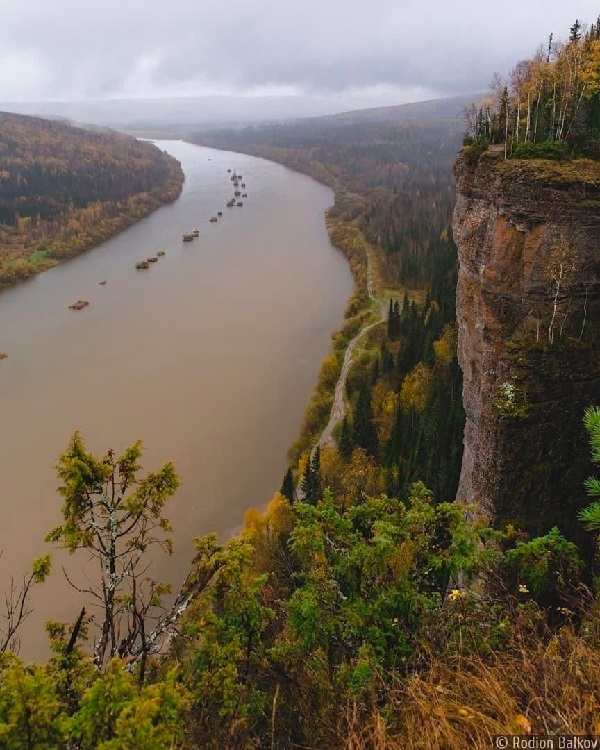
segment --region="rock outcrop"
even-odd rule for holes
[[[591,161],[504,160],[501,154],[486,152],[478,159],[465,150],[456,162],[457,199],[454,217],[454,235],[459,251],[460,267],[458,287],[459,359],[464,377],[463,395],[466,414],[463,463],[457,498],[475,503],[498,523],[514,522],[538,533],[557,523],[566,534],[578,536],[577,510],[588,502],[582,483],[592,471],[588,444],[582,420],[585,407],[600,404],[600,163]]]

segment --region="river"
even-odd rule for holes
[[[311,179],[264,160],[175,141],[157,141],[157,145],[180,160],[187,179],[181,197],[97,248],[0,294],[0,349],[9,355],[0,364],[0,557],[0,592],[5,590],[9,574],[21,575],[34,558],[51,550],[42,540],[49,529],[60,522],[60,501],[53,465],[75,430],[80,430],[89,448],[100,455],[112,446],[117,452],[140,437],[145,442],[144,469],[155,469],[168,460],[174,461],[183,484],[165,513],[174,525],[175,555],[157,561],[157,575],[176,584],[184,578],[193,549],[192,538],[214,530],[224,535],[240,525],[247,507],[263,507],[280,484],[286,465],[286,451],[298,432],[333,330],[341,325],[345,303],[353,288],[347,260],[329,244],[323,212],[333,202],[333,192]],[[22,632],[22,656],[43,659],[48,653],[43,624],[47,619],[74,620],[83,601],[64,581],[59,569],[63,554],[54,552],[55,570],[49,580],[35,590],[34,611]],[[227,168],[242,173],[248,195],[242,207],[224,207],[233,190]],[[166,254],[147,271],[135,271],[134,263],[163,249]],[[201,235],[191,243],[182,243],[182,233],[198,227]],[[78,299],[89,300],[90,306],[78,312],[67,308]],[[208,221],[220,209],[224,215],[216,224]]]

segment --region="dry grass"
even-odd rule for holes
[[[600,734],[600,614],[597,610],[576,633],[569,625],[548,639],[536,638],[534,634],[516,633],[509,648],[490,657],[470,656],[450,663],[442,658],[432,658],[426,670],[407,679],[399,680],[384,692],[385,708],[375,708],[368,717],[360,716],[355,705],[347,708],[342,721],[345,737],[340,745],[352,750],[460,750],[467,748],[490,750],[493,735],[506,733],[547,735],[556,734]]]

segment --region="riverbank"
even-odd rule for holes
[[[346,306],[343,326],[332,334],[331,351],[322,363],[314,392],[306,408],[299,434],[287,453],[291,466],[301,475],[309,456],[316,446],[334,442],[338,426],[344,417],[345,409],[344,396],[346,379],[353,363],[357,347],[370,331],[385,320],[382,303],[376,298],[375,289],[385,287],[388,295],[393,292],[390,284],[382,283],[380,268],[380,255],[376,247],[370,244],[357,224],[356,218],[367,208],[365,198],[349,190],[326,165],[316,161],[305,163],[301,157],[292,158],[287,150],[256,147],[247,149],[248,154],[279,163],[288,168],[306,175],[334,191],[334,205],[326,211],[326,227],[332,245],[342,252],[348,261],[354,280],[354,291]]]
[[[29,252],[30,248],[25,248],[19,257],[0,268],[0,291],[92,249],[145,218],[162,206],[175,201],[180,196],[184,180],[183,172],[178,164],[173,166],[171,175],[165,184],[148,193],[136,194],[114,205],[102,204],[93,206],[95,223],[87,226],[83,232],[74,232],[68,228],[71,221],[81,224],[86,212],[86,208],[65,219],[64,228],[55,239],[46,235],[38,242],[44,249]]]
[[[379,318],[373,322],[364,325],[349,343],[345,351],[339,376],[334,389],[333,401],[328,421],[319,438],[312,452],[318,448],[322,449],[331,444],[335,444],[334,434],[346,414],[345,394],[347,381],[351,366],[354,362],[354,357],[359,343],[374,327],[386,321],[385,308],[378,300],[375,293],[374,274],[371,261],[372,251],[367,250],[367,290],[369,298],[379,309]]]
[[[146,217],[161,206],[179,198],[185,178],[179,162],[150,143],[143,143],[125,135],[108,131],[99,133],[39,119],[0,113],[0,173],[4,174],[0,186],[0,289],[6,288],[55,266],[96,246]]]

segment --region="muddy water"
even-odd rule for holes
[[[42,537],[61,520],[53,464],[75,429],[80,430],[90,449],[100,453],[112,446],[117,452],[140,437],[145,443],[144,466],[152,470],[168,459],[175,462],[183,484],[167,513],[175,529],[176,555],[158,562],[158,576],[176,583],[184,577],[192,549],[192,537],[214,530],[225,533],[239,525],[248,506],[263,507],[279,484],[286,466],[286,450],[297,433],[333,330],[339,326],[353,284],[345,258],[329,244],[322,213],[332,202],[332,192],[308,178],[266,161],[168,140],[158,144],[181,161],[187,178],[181,198],[98,248],[0,295],[0,349],[10,356],[0,363],[0,551],[0,591],[4,590],[8,574],[22,572],[34,557],[48,551]],[[57,572],[35,593],[35,610],[23,632],[23,656],[41,659],[47,652],[42,624],[46,619],[72,620],[82,602]],[[241,209],[224,207],[233,192],[228,167],[242,173],[248,194]],[[135,271],[134,263],[163,249],[166,255],[145,271]],[[201,236],[192,243],[181,243],[182,233],[198,227]],[[89,300],[90,306],[78,312],[67,308],[78,299]],[[224,215],[216,224],[208,221],[220,209]],[[57,569],[63,559],[55,555]]]

